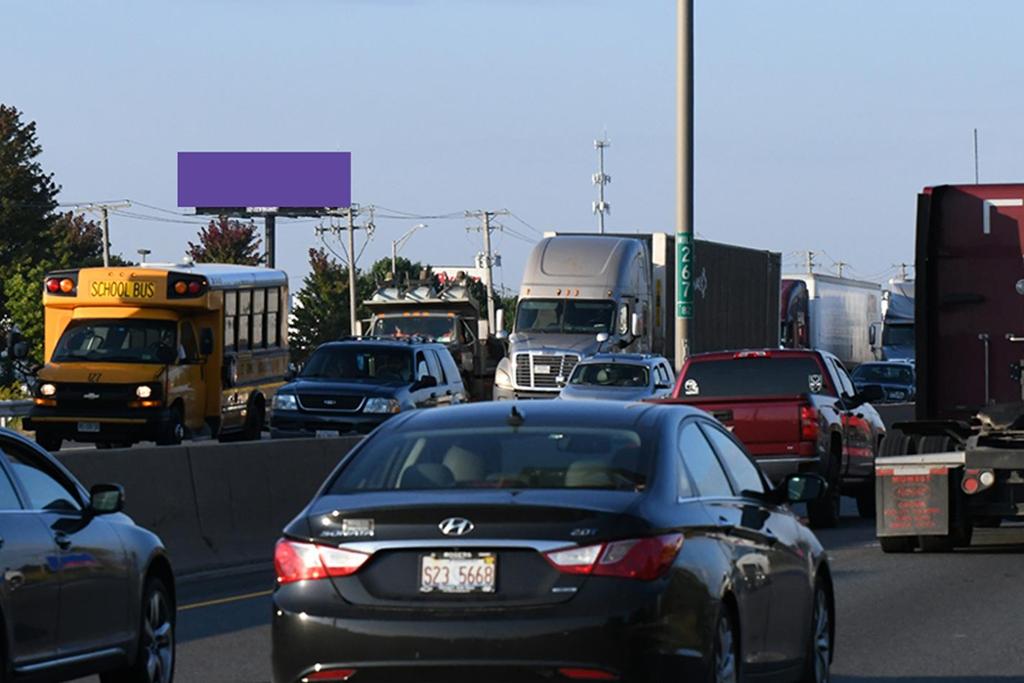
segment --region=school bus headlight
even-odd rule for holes
[[[136,396],[141,399],[149,399],[152,395],[152,387],[145,385],[139,385],[136,390]]]
[[[56,392],[56,388],[54,384],[50,383],[43,383],[39,388],[39,392],[41,396],[46,397],[51,397],[55,396]]]
[[[400,405],[397,400],[377,397],[372,397],[367,399],[364,409],[364,413],[396,413],[400,412]]]
[[[298,410],[298,404],[296,395],[284,393],[286,394],[275,394],[273,401],[273,410]]]

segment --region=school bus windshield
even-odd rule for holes
[[[52,358],[53,362],[98,362],[155,363],[164,364],[173,363],[178,356],[175,321],[138,319],[122,320],[80,320],[71,322],[60,337]]]

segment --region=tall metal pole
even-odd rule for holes
[[[275,268],[276,234],[276,216],[269,214],[264,217],[265,225],[265,262],[267,268]]]
[[[680,370],[689,354],[690,346],[690,322],[693,316],[693,301],[691,283],[693,263],[693,243],[692,239],[694,210],[693,173],[694,166],[693,149],[693,0],[677,0],[677,174],[676,259],[677,293],[675,363]]]
[[[109,212],[106,206],[101,206],[102,234],[102,238],[103,242],[102,247],[103,267],[109,267],[110,263],[110,250],[109,227]]]
[[[483,234],[485,257],[484,283],[486,288],[487,304],[488,326],[488,333],[492,335],[495,334],[495,311],[492,280],[492,259],[490,234],[491,230],[490,225],[490,212],[482,211],[483,225]]]
[[[595,148],[598,150],[599,162],[599,172],[593,175],[593,181],[599,188],[599,200],[593,204],[593,211],[598,214],[599,222],[599,233],[604,235],[605,229],[605,215],[610,212],[610,204],[605,201],[604,192],[606,185],[611,182],[611,177],[604,172],[604,150],[612,144],[605,138],[594,141]]]
[[[357,332],[356,274],[354,233],[355,229],[354,221],[355,217],[355,211],[354,207],[349,207],[347,211],[348,221],[349,288],[350,318],[350,335],[355,336]]]
[[[978,129],[974,127],[974,151],[975,173],[975,184],[979,184],[980,180],[979,165],[978,138]]]
[[[393,279],[397,279],[397,241],[392,241],[391,268],[391,274]]]

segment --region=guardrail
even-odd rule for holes
[[[28,399],[22,400],[10,400],[0,401],[0,427],[6,427],[10,419],[27,416],[34,401]]]

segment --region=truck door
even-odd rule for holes
[[[829,371],[834,375],[842,404],[841,414],[843,427],[843,455],[845,466],[844,473],[849,476],[871,477],[873,473],[874,461],[874,442],[873,425],[876,421],[867,413],[875,409],[867,403],[854,407],[856,391],[852,381],[841,362],[828,357]]]

